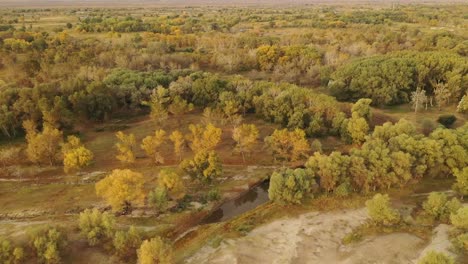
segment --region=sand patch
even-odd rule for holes
[[[344,236],[352,231],[352,229],[364,223],[367,218],[366,208],[356,210],[345,210],[326,213],[315,212],[302,215],[296,218],[282,219],[256,228],[246,236],[241,238],[224,240],[218,248],[206,246],[193,256],[185,261],[186,263],[247,264],[253,263],[260,264],[278,264],[339,263],[343,264],[380,263],[410,263],[417,258],[425,243],[419,238],[410,234],[402,233],[397,233],[369,238],[357,244],[343,245],[342,240]]]

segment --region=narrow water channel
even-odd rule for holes
[[[236,216],[253,209],[269,200],[268,193],[269,181],[265,181],[260,184],[252,188],[241,196],[235,199],[228,201],[203,220],[201,224],[206,224],[219,222],[228,220]]]

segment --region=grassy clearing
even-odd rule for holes
[[[384,114],[396,120],[403,118],[408,120],[412,122],[419,130],[423,130],[423,124],[428,120],[432,122],[437,126],[438,126],[437,120],[440,115],[449,114],[453,114],[456,116],[457,120],[453,126],[453,127],[457,127],[461,126],[467,122],[467,116],[456,111],[456,106],[445,107],[440,110],[436,107],[430,107],[426,110],[422,109],[418,112],[416,114],[409,104],[404,104],[402,105],[390,106],[379,109],[375,108],[373,110],[375,114]]]

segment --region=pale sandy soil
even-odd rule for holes
[[[411,263],[418,258],[426,243],[418,237],[404,233],[397,233],[368,238],[361,242],[345,246],[342,242],[342,238],[354,228],[366,222],[367,214],[365,209],[324,213],[309,213],[293,219],[281,219],[255,229],[246,236],[238,239],[231,239],[223,241],[219,247],[215,249],[210,246],[206,246],[185,262],[188,263],[217,263],[221,264],[254,263],[258,264],[267,263],[281,264],[292,263],[296,264],[317,263],[363,264],[370,263]]]
[[[420,253],[418,259],[415,260],[414,263],[418,263],[416,262],[423,257],[430,251],[435,251],[443,253],[452,257],[455,258],[456,256],[450,249],[452,246],[449,240],[449,234],[450,226],[445,224],[441,224],[435,228],[433,232],[433,236],[429,245],[426,246]]]

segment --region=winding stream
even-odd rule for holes
[[[260,184],[252,188],[238,198],[231,200],[226,202],[216,210],[213,213],[203,220],[201,224],[206,224],[219,222],[228,220],[243,213],[253,209],[269,200],[268,193],[269,181],[265,181]]]

